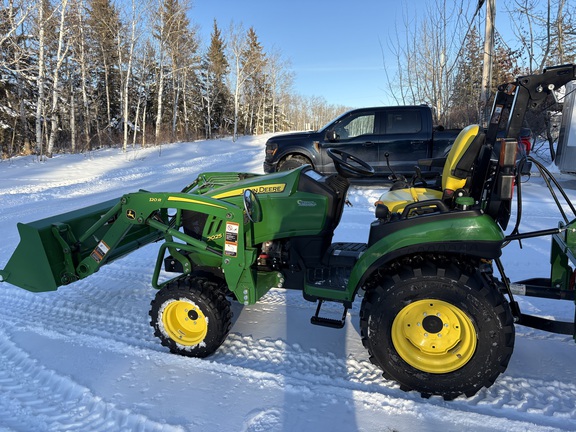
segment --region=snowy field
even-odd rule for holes
[[[175,356],[161,346],[149,324],[149,304],[156,292],[150,285],[158,245],[150,245],[100,270],[97,274],[53,292],[33,294],[5,283],[0,285],[0,432],[11,431],[248,431],[257,432],[280,431],[537,431],[576,430],[576,344],[571,336],[553,335],[517,325],[516,347],[508,368],[493,386],[468,399],[461,397],[449,403],[437,397],[423,399],[415,392],[405,393],[394,383],[383,380],[378,369],[371,365],[359,335],[359,301],[354,304],[343,331],[309,325],[316,305],[305,301],[299,291],[272,290],[257,305],[246,307],[234,305],[234,323],[228,339],[214,355],[204,360]],[[0,268],[4,267],[19,240],[16,225],[111,199],[139,189],[154,191],[179,191],[203,171],[241,171],[262,172],[263,149],[266,136],[232,142],[228,140],[175,144],[152,149],[132,150],[125,154],[111,148],[86,155],[61,155],[40,164],[33,156],[0,162]],[[512,280],[548,275],[549,237],[524,241],[522,250],[515,243],[505,248],[503,261]],[[373,203],[380,195],[382,188],[353,187],[349,197],[354,206],[346,208],[335,241],[367,241],[368,225],[373,219]],[[523,231],[556,227],[559,218],[540,178],[534,176],[524,187]],[[571,321],[575,315],[573,302],[520,298],[522,311]],[[572,198],[576,203],[576,177],[559,176]],[[327,305],[324,310],[339,313],[340,307]]]

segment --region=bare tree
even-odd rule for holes
[[[85,0],[75,0],[71,5],[70,22],[71,20],[71,49],[80,68],[80,90],[82,98],[82,109],[84,144],[85,150],[91,150],[90,129],[90,119],[91,117],[90,110],[88,80],[88,65],[85,23],[84,17],[86,12],[86,7]],[[74,87],[72,82],[70,86]]]
[[[293,82],[293,73],[289,71],[289,62],[281,57],[281,53],[277,51],[269,55],[266,67],[271,91],[271,132],[276,132],[278,127],[277,123],[278,117],[278,108],[285,103],[286,96],[290,90]]]
[[[36,102],[36,119],[35,123],[36,139],[36,148],[37,154],[41,154],[43,141],[43,111],[45,99],[45,83],[46,79],[45,74],[45,60],[46,28],[48,21],[46,16],[47,0],[41,0],[38,9],[38,15],[37,19],[38,23],[38,67],[37,78],[38,94]]]
[[[389,92],[399,103],[406,104],[426,103],[433,107],[435,122],[445,123],[449,117],[450,104],[459,57],[468,27],[468,3],[461,0],[445,0],[427,3],[423,18],[406,9],[403,14],[404,31],[396,30],[389,41],[393,60],[391,65],[386,62],[389,57],[383,56]],[[395,67],[395,74],[388,70]],[[399,34],[404,34],[405,38],[401,40]]]
[[[244,84],[247,78],[245,68],[242,64],[242,55],[247,45],[247,41],[242,24],[237,26],[232,23],[229,32],[229,45],[228,45],[233,63],[232,72],[232,77],[234,100],[233,137],[233,141],[236,141],[238,136],[238,126],[240,102],[240,95]]]
[[[138,121],[138,113],[134,117],[134,122],[130,122],[130,90],[136,46],[140,36],[139,22],[141,23],[143,14],[148,10],[148,5],[132,0],[129,19],[127,20],[130,24],[130,30],[126,41],[119,32],[117,36],[118,64],[120,72],[121,91],[122,121],[123,134],[122,147],[124,153],[127,149],[129,134],[130,124],[133,124],[134,130]]]
[[[52,157],[54,145],[58,130],[58,107],[60,95],[60,71],[68,50],[68,45],[65,37],[66,33],[65,24],[68,0],[62,0],[60,7],[60,16],[58,36],[58,45],[55,63],[52,73],[52,100],[50,113],[51,121],[51,126],[48,144],[46,153],[48,157]]]

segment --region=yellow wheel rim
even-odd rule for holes
[[[199,307],[189,300],[182,299],[172,301],[165,306],[162,315],[161,320],[164,328],[167,334],[171,339],[180,344],[186,346],[194,346],[199,344],[205,339],[208,329],[208,322],[205,316]]]
[[[440,300],[429,299],[414,302],[403,308],[393,321],[392,328],[392,341],[396,350],[403,360],[416,369],[426,372],[439,374],[452,372],[464,366],[473,357],[477,344],[477,335],[473,324],[469,317],[458,307]]]

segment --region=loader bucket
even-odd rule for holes
[[[0,270],[0,282],[5,282],[35,292],[52,291],[62,286],[80,279],[75,267],[84,259],[92,254],[99,241],[113,224],[120,207],[120,200],[116,199],[63,214],[25,224],[19,222],[18,227],[20,242],[3,270]],[[119,243],[106,257],[106,264],[162,237],[161,233],[145,225],[133,225]]]

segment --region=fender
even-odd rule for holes
[[[284,150],[279,153],[277,157],[277,161],[279,162],[287,157],[291,155],[294,156],[298,155],[303,156],[310,160],[312,163],[312,168],[315,169],[320,163],[320,156],[319,152],[311,152],[310,149],[300,146],[290,146]]]
[[[371,231],[380,230],[379,240],[373,242],[360,258],[353,268],[346,289],[349,298],[353,300],[358,290],[375,270],[389,262],[403,256],[427,252],[440,253],[455,253],[490,259],[498,258],[501,254],[501,248],[505,235],[492,218],[477,211],[464,211],[457,213],[452,213],[448,218],[446,214],[440,214],[386,223],[377,221],[372,224]]]

